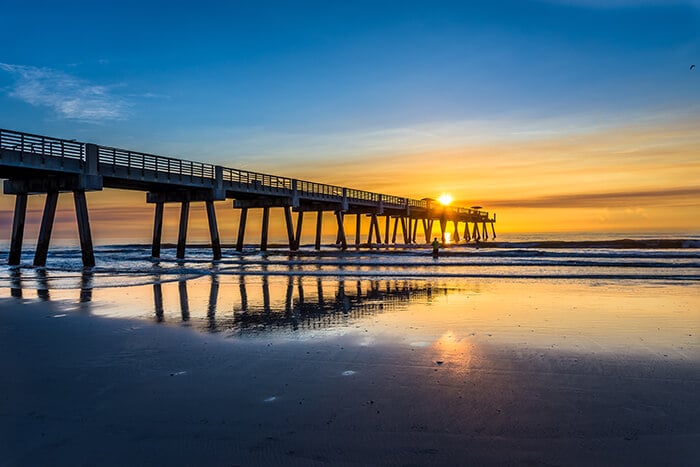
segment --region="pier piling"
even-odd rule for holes
[[[240,213],[239,225],[237,238],[236,249],[238,252],[242,252],[243,248],[245,232],[247,218],[248,208],[243,206]]]
[[[317,210],[317,217],[315,237],[315,249],[320,251],[321,245],[322,222],[323,215],[323,211],[319,210],[318,212]]]
[[[295,238],[293,226],[293,222],[291,214],[291,209],[288,205],[283,207],[284,212],[285,222],[287,233],[289,249],[291,251],[295,250]]]
[[[270,207],[264,207],[263,210],[262,225],[261,238],[260,251],[267,251],[268,241],[269,220],[270,214]]]
[[[162,235],[164,203],[160,202],[155,203],[154,224],[153,232],[152,251],[152,258],[159,258],[160,256]]]
[[[298,250],[300,246],[301,235],[302,233],[302,228],[304,212],[299,210],[297,218],[296,231],[294,245],[294,250]]]
[[[45,205],[43,213],[39,236],[36,248],[33,266],[45,266],[54,221],[58,198],[58,192],[49,192],[46,196]]]
[[[220,240],[218,229],[216,214],[214,204],[212,200],[205,201],[210,235],[211,244],[213,255],[213,259],[217,260],[221,259],[222,255]]]
[[[20,264],[23,239],[26,216],[27,204],[28,197],[27,193],[18,193],[16,196],[15,203],[10,251],[8,261],[9,265],[18,265]]]
[[[81,190],[77,190],[73,192],[77,223],[78,225],[79,238],[81,246],[82,262],[85,267],[91,267],[95,266],[95,260],[92,239],[90,226],[85,192]]]
[[[181,204],[181,208],[179,225],[179,229],[177,245],[177,250],[176,255],[177,259],[184,259],[185,255],[186,243],[189,215],[190,201],[183,201]]]

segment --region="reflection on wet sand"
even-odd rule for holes
[[[324,279],[328,285],[328,279],[290,276],[286,278],[283,303],[273,299],[278,287],[271,286],[269,278],[265,275],[249,284],[244,276],[238,276],[238,304],[230,310],[219,310],[220,281],[218,275],[211,275],[210,279],[208,300],[206,308],[205,319],[192,321],[193,326],[215,332],[236,330],[240,332],[272,330],[283,328],[289,329],[310,328],[316,329],[344,324],[350,320],[363,318],[388,309],[394,309],[415,299],[429,299],[436,291],[436,286],[393,280],[354,280],[338,279],[330,292],[324,292]],[[179,309],[182,323],[190,321],[190,303],[187,278],[177,280]],[[155,321],[165,322],[163,283],[157,281],[153,286]],[[446,293],[447,289],[442,288],[441,292]],[[251,302],[250,296],[257,298]]]
[[[423,282],[418,282],[401,279],[385,279],[379,280],[290,276],[285,277],[251,276],[241,275],[237,277],[225,276],[226,281],[222,286],[222,277],[216,274],[208,277],[208,299],[202,299],[207,278],[193,278],[184,276],[173,282],[169,276],[152,275],[153,283],[146,288],[152,291],[154,322],[181,322],[198,329],[213,332],[232,331],[240,333],[278,330],[319,329],[341,325],[406,305],[413,300],[429,301],[435,293],[447,294],[450,289]],[[26,298],[26,291],[34,289],[40,301],[52,300],[52,283],[49,271],[39,268],[31,275],[23,277],[21,269],[12,269],[9,276],[10,296],[17,298]],[[81,273],[79,285],[70,287],[62,286],[60,298],[78,302],[81,310],[89,311],[93,299],[95,276],[90,270]],[[126,288],[99,288],[101,300],[110,294],[118,303],[125,303],[126,295],[120,292]],[[73,295],[76,288],[80,291],[77,300],[66,296]],[[226,306],[220,304],[220,296],[225,298]],[[176,284],[176,293],[170,293]]]
[[[31,290],[35,290],[38,298],[42,301],[48,301],[51,299],[50,294],[50,279],[49,274],[44,268],[39,268],[35,270],[35,276],[32,278],[23,278],[22,272],[20,268],[13,268],[9,270],[10,275],[9,279],[10,285],[10,296],[14,298],[24,298],[23,289],[27,288]],[[84,304],[92,301],[94,273],[89,270],[82,271],[79,286],[79,303]],[[23,283],[27,280],[35,285],[33,287],[25,287]]]
[[[101,316],[148,320],[186,326],[199,331],[245,336],[294,333],[295,337],[308,337],[316,333],[355,332],[363,322],[363,338],[383,333],[398,341],[418,345],[455,342],[483,342],[582,352],[653,354],[665,358],[693,359],[699,355],[697,322],[700,299],[696,288],[681,284],[653,284],[642,288],[638,283],[609,283],[570,281],[435,280],[431,281],[393,278],[356,278],[328,276],[229,274],[223,272],[210,275],[176,274],[161,271],[138,277],[121,278],[87,271],[77,275],[53,274],[51,270],[11,270],[3,279],[5,296],[56,302],[63,307]]]

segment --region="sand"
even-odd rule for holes
[[[366,346],[353,334],[294,341],[274,338],[234,339],[140,321],[92,316],[76,311],[66,313],[54,304],[2,299],[0,309],[0,466],[52,465],[668,465],[700,465],[700,369],[696,362],[614,354],[606,355],[537,350],[511,345],[473,345],[456,352],[436,353],[435,348],[376,341]]]

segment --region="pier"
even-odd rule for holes
[[[486,240],[495,234],[496,216],[480,209],[442,205],[432,198],[415,199],[248,171],[200,162],[69,140],[0,129],[0,178],[4,179],[3,193],[16,196],[8,262],[11,266],[20,264],[28,195],[45,194],[46,198],[33,264],[45,267],[59,193],[73,193],[83,265],[87,267],[95,265],[88,209],[85,193],[109,188],[141,191],[146,193],[146,202],[154,205],[152,257],[160,258],[164,203],[179,203],[180,211],[176,257],[185,259],[190,203],[205,203],[213,258],[220,260],[222,253],[214,201],[232,200],[232,209],[241,210],[235,246],[237,251],[243,250],[248,212],[252,209],[262,210],[262,230],[259,247],[263,251],[267,250],[269,223],[272,209],[283,210],[289,250],[299,250],[305,214],[316,217],[314,248],[320,250],[324,213],[333,213],[337,247],[345,250],[352,241],[346,234],[347,216],[354,216],[355,228],[354,247],[405,244],[430,243],[435,226],[444,244],[448,233],[453,242]],[[361,224],[363,216],[370,219],[366,242],[362,239]]]

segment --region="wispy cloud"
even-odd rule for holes
[[[9,93],[9,95],[35,106],[49,108],[62,117],[70,119],[92,122],[96,122],[108,120],[120,120],[127,117],[129,104],[124,98],[114,94],[108,86],[96,84],[55,69],[0,63],[0,69],[14,76],[15,82]]]

